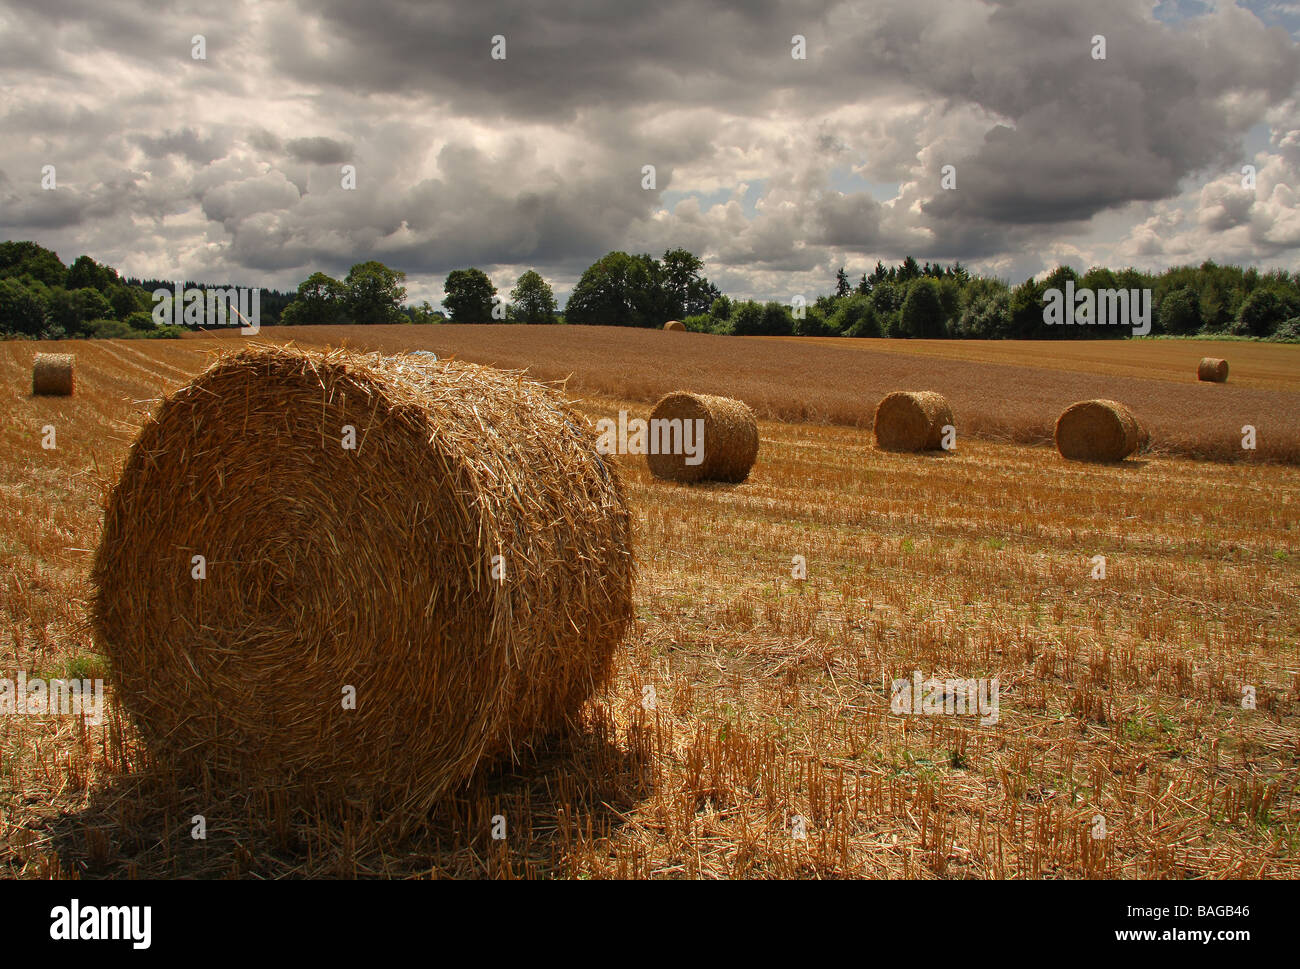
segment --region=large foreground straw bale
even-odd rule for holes
[[[900,451],[940,450],[945,427],[954,423],[951,407],[942,395],[930,391],[900,392],[890,394],[881,400],[875,412],[874,427],[877,446],[885,450]]]
[[[37,353],[33,365],[33,395],[48,395],[67,396],[74,394],[74,354],[59,354]]]
[[[1058,450],[1063,457],[1073,460],[1107,462],[1123,460],[1139,448],[1145,446],[1149,438],[1146,430],[1126,406],[1115,401],[1099,399],[1075,403],[1065,410],[1056,421],[1055,438]]]
[[[759,447],[757,423],[754,414],[744,402],[730,398],[679,391],[663,396],[650,413],[650,436],[656,438],[656,421],[692,421],[702,421],[702,462],[693,465],[687,463],[688,456],[681,453],[648,453],[647,460],[650,472],[658,478],[682,482],[707,480],[736,483],[746,480],[756,459]]]
[[[1206,357],[1201,359],[1198,366],[1198,380],[1219,383],[1226,382],[1228,375],[1228,362],[1221,358]]]
[[[405,829],[491,757],[521,753],[531,738],[562,724],[605,678],[632,611],[629,514],[615,464],[597,454],[591,426],[554,391],[519,375],[447,360],[432,368],[416,358],[258,347],[225,356],[167,400],[141,430],[107,503],[103,534],[93,567],[95,632],[111,663],[115,687],[153,754],[185,775],[212,777],[236,790],[285,789],[294,803],[339,801],[374,806]]]
[[[667,331],[685,331],[685,325],[681,321],[675,320],[670,320],[665,323],[663,329]]]

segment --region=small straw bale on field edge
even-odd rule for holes
[[[954,424],[952,410],[946,398],[937,393],[928,391],[910,392],[899,391],[889,394],[881,400],[875,412],[874,427],[877,446],[884,450],[898,451],[940,450],[944,426]]]
[[[670,320],[664,324],[663,329],[667,331],[685,331],[685,325],[681,321],[675,320]]]
[[[45,395],[68,396],[74,394],[74,354],[37,353],[34,358],[32,376],[32,395]]]
[[[597,453],[594,430],[557,392],[518,374],[447,360],[432,368],[417,358],[257,346],[223,356],[190,384],[168,397],[140,431],[106,506],[102,539],[93,564],[92,620],[98,644],[110,659],[114,685],[153,757],[187,779],[213,779],[232,792],[281,791],[290,805],[359,804],[406,833],[444,796],[462,787],[481,764],[502,756],[521,757],[534,737],[562,726],[605,680],[632,613],[633,564],[628,507],[616,464]],[[192,577],[196,555],[205,556],[206,578]],[[342,705],[348,688],[355,688],[355,709]],[[355,449],[344,447],[348,427],[355,428]]]
[[[1071,460],[1101,462],[1112,462],[1124,460],[1150,440],[1146,429],[1125,404],[1110,400],[1098,399],[1078,402],[1067,408],[1058,418],[1055,428],[1055,440],[1060,455]]]
[[[1198,366],[1198,380],[1203,381],[1221,383],[1226,382],[1229,369],[1227,361],[1221,358],[1206,357],[1201,359]]]
[[[655,405],[650,414],[651,428],[657,420],[703,421],[703,461],[696,465],[687,464],[684,454],[647,454],[647,462],[652,475],[662,479],[686,483],[704,480],[738,483],[746,480],[756,459],[759,448],[759,438],[756,418],[746,403],[731,398],[677,391],[664,396]]]

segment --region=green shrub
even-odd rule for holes
[[[1293,317],[1280,323],[1270,339],[1275,342],[1300,343],[1300,317]]]
[[[878,311],[871,298],[861,295],[854,295],[840,300],[833,314],[828,321],[829,328],[834,332],[847,337],[881,337],[881,330]]]
[[[139,331],[134,329],[124,321],[114,319],[103,318],[92,320],[85,324],[85,328],[91,337],[102,339],[119,339],[132,338],[139,335]]]

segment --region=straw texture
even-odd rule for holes
[[[663,329],[669,331],[685,331],[685,327],[683,322],[676,320],[670,320],[665,323]]]
[[[1073,404],[1059,416],[1055,429],[1055,438],[1059,454],[1070,460],[1107,462],[1123,460],[1149,440],[1148,432],[1125,405],[1112,400],[1090,400]]]
[[[877,446],[884,450],[900,451],[940,450],[944,426],[954,424],[951,407],[942,395],[930,391],[900,392],[890,394],[881,400],[875,412],[874,429]]]
[[[404,831],[493,757],[522,754],[531,738],[561,725],[604,680],[631,615],[633,566],[627,506],[616,466],[596,452],[593,429],[558,393],[519,375],[447,360],[432,368],[418,358],[256,347],[226,355],[165,401],[141,431],[107,503],[103,535],[93,566],[93,625],[120,696],[155,756],[181,773],[247,789],[288,790],[293,804],[339,800],[381,810]],[[206,557],[206,579],[193,579],[194,555]],[[342,446],[347,425],[355,429],[355,450]],[[355,688],[355,710],[343,708],[347,687]],[[504,582],[493,573],[495,554],[503,556]]]
[[[703,461],[696,465],[687,464],[684,454],[647,454],[647,461],[651,473],[658,478],[686,483],[705,480],[738,483],[746,480],[757,457],[759,440],[756,418],[748,406],[741,401],[723,397],[679,391],[664,396],[657,402],[650,415],[651,426],[655,420],[703,420]]]
[[[36,353],[33,365],[33,395],[47,395],[68,396],[74,394],[74,354],[58,354]]]

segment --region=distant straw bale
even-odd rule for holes
[[[667,331],[685,331],[686,327],[681,321],[675,320],[670,320],[665,323],[663,329]]]
[[[1206,357],[1201,359],[1198,366],[1198,380],[1203,381],[1221,383],[1226,382],[1229,368],[1226,360],[1219,358]]]
[[[649,470],[658,478],[686,483],[704,480],[738,483],[746,480],[757,457],[759,440],[756,418],[745,402],[729,398],[680,391],[664,395],[649,414],[650,433],[653,439],[657,421],[677,422],[684,433],[686,422],[703,421],[691,427],[702,427],[702,461],[696,465],[687,463],[689,456],[683,453],[651,453],[647,455]]]
[[[373,808],[404,832],[493,758],[522,755],[532,739],[562,725],[610,674],[612,657],[632,615],[632,562],[628,509],[616,465],[596,452],[593,428],[556,392],[521,375],[448,360],[431,367],[419,359],[255,346],[223,357],[164,402],[140,432],[107,503],[102,539],[92,568],[94,635],[110,659],[114,688],[154,756],[191,780],[211,779],[237,792],[279,790],[294,804],[347,803]]]
[[[36,353],[33,364],[32,391],[34,395],[45,395],[68,396],[74,394],[74,354],[63,354]]]
[[[875,412],[874,427],[877,446],[884,450],[897,451],[941,450],[944,427],[954,423],[952,410],[944,396],[930,391],[908,392],[899,391],[889,394],[881,400]]]

